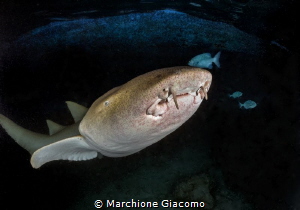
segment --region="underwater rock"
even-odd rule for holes
[[[48,25],[37,28],[20,37],[14,44],[13,54],[19,54],[23,57],[36,62],[36,59],[63,49],[67,46],[74,46],[81,47],[88,53],[94,54],[102,50],[108,53],[112,51],[128,52],[128,47],[136,53],[158,49],[162,46],[166,45],[170,46],[189,47],[209,48],[216,51],[223,50],[253,54],[258,54],[262,51],[261,44],[261,40],[255,36],[244,32],[231,25],[225,23],[201,19],[184,13],[172,10],[161,10],[147,13],[135,13],[117,16],[91,19],[80,19],[68,21],[62,21],[52,22]]]
[[[205,208],[208,209],[212,209],[214,205],[214,199],[210,192],[213,185],[213,183],[209,176],[205,174],[200,174],[202,175],[197,175],[190,178],[185,181],[182,182],[175,187],[174,195],[176,199],[176,200],[185,201],[204,202],[205,204]]]

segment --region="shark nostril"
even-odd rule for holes
[[[207,100],[208,99],[207,90],[205,87],[206,86],[202,86],[199,88],[199,92],[202,100],[204,98]]]

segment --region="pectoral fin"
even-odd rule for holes
[[[34,152],[31,158],[31,164],[33,168],[38,168],[42,166],[44,164],[51,161],[56,160],[64,160],[79,161],[92,159],[96,157],[97,157],[97,153],[98,152],[93,149],[85,142],[83,137],[81,136],[77,136],[69,138],[68,138],[49,145],[43,147]]]

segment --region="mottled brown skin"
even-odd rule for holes
[[[81,134],[89,145],[96,150],[106,156],[113,157],[118,157],[130,155],[158,141],[176,129],[192,116],[206,96],[212,80],[212,76],[209,71],[195,67],[183,66],[160,69],[141,75],[131,80],[123,85],[113,89],[95,101],[80,124],[79,129]]]

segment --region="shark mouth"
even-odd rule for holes
[[[156,117],[160,117],[164,115],[163,114],[167,112],[169,108],[169,104],[172,100],[173,98],[176,107],[179,111],[180,108],[178,104],[178,98],[187,96],[189,95],[194,96],[194,103],[196,104],[200,102],[205,98],[207,101],[208,97],[208,94],[207,94],[210,84],[211,83],[207,82],[196,91],[194,92],[186,92],[178,94],[173,88],[167,89],[162,90],[168,93],[165,97],[158,97],[158,99],[147,109],[146,113],[147,115],[151,115]],[[198,95],[200,95],[200,101],[198,96]]]

